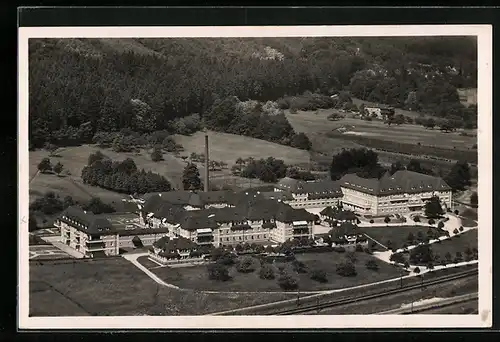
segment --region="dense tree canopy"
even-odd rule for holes
[[[474,111],[468,111],[459,104],[456,88],[477,88],[477,48],[475,39],[460,37],[365,38],[312,38],[284,38],[122,39],[30,39],[29,44],[29,97],[30,104],[29,137],[31,146],[40,147],[47,141],[59,145],[69,145],[89,142],[96,131],[118,131],[126,126],[137,132],[149,132],[174,127],[182,134],[188,134],[198,127],[199,121],[184,122],[176,119],[197,113],[206,118],[214,103],[235,95],[243,101],[252,99],[264,102],[310,91],[317,94],[314,100],[306,102],[318,108],[337,105],[326,98],[344,89],[349,90],[355,97],[420,110],[442,117],[452,115],[471,123]],[[265,127],[270,118],[261,119],[249,114],[240,127]],[[214,114],[208,121],[221,127],[235,117],[234,113],[226,118]],[[257,121],[261,124],[253,126],[247,123]],[[350,103],[341,98],[340,103]]]
[[[340,179],[342,176],[348,173],[357,173],[359,177],[368,178],[380,178],[386,170],[378,164],[378,154],[372,150],[364,148],[357,149],[343,150],[333,157],[330,168],[330,175],[332,180]]]

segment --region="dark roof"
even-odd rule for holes
[[[118,232],[119,236],[133,236],[142,235],[155,234],[168,233],[169,230],[166,228],[139,228],[141,229],[136,229],[126,230]]]
[[[344,222],[340,226],[332,228],[332,237],[335,238],[340,238],[346,236],[358,235],[362,234],[358,229],[357,225],[348,222]]]
[[[354,212],[353,211],[340,209],[336,207],[327,207],[320,212],[320,214],[336,220],[343,221],[356,220],[357,218]]]
[[[441,178],[410,171],[406,170],[401,170],[394,173],[392,176],[387,173],[379,180],[375,178],[369,179],[365,179],[353,174],[347,174],[340,179],[341,186],[352,189],[375,195],[389,195],[403,193],[415,193],[433,191],[445,191],[452,190],[447,183]]]
[[[160,249],[164,252],[169,253],[173,253],[179,250],[190,250],[197,249],[198,245],[190,240],[183,237],[170,238],[166,236],[153,243],[153,246]]]
[[[309,194],[310,199],[316,199],[338,197],[342,197],[342,193],[340,185],[337,181],[327,180],[305,181],[284,177],[276,186],[277,188],[282,190],[286,192],[302,194],[305,193]]]
[[[143,199],[145,200],[144,209],[145,212],[153,212],[161,205],[160,202],[165,202],[170,204],[183,206],[188,205],[195,207],[202,207],[208,204],[214,204],[225,203],[232,204],[234,201],[235,193],[228,191],[215,191],[203,192],[179,190],[180,191],[174,191],[158,193],[152,193],[144,195]]]
[[[93,235],[101,235],[106,232],[112,233],[113,228],[111,223],[104,217],[95,215],[89,211],[85,211],[81,208],[76,206],[70,206],[60,215],[59,219],[64,222],[79,230],[87,233]]]
[[[281,222],[288,223],[295,221],[304,221],[313,222],[315,219],[315,215],[308,212],[307,210],[303,209],[295,209],[291,207],[287,207],[277,212],[276,216],[276,220]]]

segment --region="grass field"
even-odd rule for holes
[[[308,273],[299,274],[292,270],[291,263],[278,263],[274,265],[276,279],[272,280],[260,279],[259,274],[260,265],[256,258],[254,262],[255,271],[251,273],[239,273],[233,265],[228,271],[232,279],[228,281],[222,282],[208,279],[207,266],[198,266],[179,268],[160,267],[150,266],[151,271],[168,283],[174,284],[182,288],[216,291],[250,291],[254,292],[263,291],[283,291],[279,286],[276,280],[279,276],[278,266],[282,265],[299,279],[299,289],[303,291],[315,291],[342,288],[364,284],[397,277],[401,275],[402,270],[396,266],[384,263],[365,253],[357,253],[356,269],[358,273],[356,277],[343,277],[336,274],[336,265],[346,257],[342,254],[330,251],[330,253],[310,253],[298,254],[295,258],[305,264],[308,270],[318,267],[327,271],[328,283],[320,283],[311,279]],[[368,270],[365,266],[366,260],[376,260],[379,265],[379,271]]]
[[[429,227],[421,226],[402,226],[376,227],[364,227],[359,229],[368,236],[386,246],[388,245],[388,241],[391,241],[393,247],[398,248],[396,249],[403,248],[404,243],[408,243],[408,236],[410,232],[414,235],[415,239],[420,231],[426,237]],[[442,231],[436,228],[430,228],[435,232],[444,235],[444,231]],[[379,249],[379,245],[377,245],[377,249]]]
[[[297,164],[309,162],[309,153],[306,151],[254,138],[225,133],[213,132],[208,132],[209,140],[209,156],[211,160],[224,161],[231,167],[239,157],[244,159],[250,157],[257,159],[270,157],[271,156],[276,158],[283,159],[286,164]],[[188,156],[193,152],[200,154],[204,152],[204,132],[198,132],[190,136],[186,136],[178,135],[174,136],[175,140],[184,147],[185,151],[183,154]]]
[[[431,245],[433,250],[434,254],[438,254],[439,256],[443,257],[449,252],[455,258],[456,252],[460,252],[464,255],[465,250],[468,248],[473,249],[478,247],[478,240],[477,229],[473,229],[443,241],[437,244],[435,243]]]
[[[55,262],[49,261],[42,264],[30,262],[30,316],[59,316],[66,315],[70,316],[93,315],[129,316],[138,315],[197,315],[233,309],[244,306],[251,306],[290,298],[290,295],[276,294],[243,295],[239,294],[203,294],[190,291],[179,291],[160,286],[124,258],[109,258],[98,260],[78,260],[74,262]]]
[[[381,121],[367,121],[351,118],[347,116],[343,119],[335,121],[328,121],[327,116],[333,113],[338,113],[333,109],[320,110],[316,113],[311,111],[305,112],[300,110],[295,114],[291,114],[287,111],[286,115],[289,121],[296,131],[305,133],[313,137],[331,132],[342,126],[352,126],[349,133],[345,133],[365,136],[382,140],[395,141],[399,143],[419,144],[429,146],[437,146],[451,149],[455,148],[469,150],[477,141],[477,137],[461,136],[459,132],[451,133],[444,133],[437,129],[427,129],[419,125],[405,124],[397,126],[393,125],[389,126]],[[351,148],[350,144],[357,144],[350,141],[343,143],[347,145],[339,147]],[[338,137],[337,141],[332,141],[332,146],[339,144],[342,139]]]

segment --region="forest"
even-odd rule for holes
[[[361,99],[419,111],[442,118],[459,119],[468,122],[476,121],[475,112],[466,110],[460,103],[456,88],[477,88],[477,41],[468,37],[357,38],[311,38],[137,39],[29,39],[29,131],[31,148],[41,147],[48,142],[62,146],[91,142],[97,131],[114,132],[127,128],[141,134],[160,130],[179,131],[179,118],[199,114],[213,129],[221,129],[220,123],[210,117],[227,98],[236,97],[241,102],[255,100],[264,103],[310,92],[324,97],[343,92]],[[257,125],[281,125],[283,117],[269,115]],[[247,126],[237,128],[252,137],[256,132],[245,132],[258,115],[248,115]],[[285,127],[285,144],[293,145],[294,132]],[[299,142],[307,147],[301,136]],[[263,139],[272,139],[264,134]]]

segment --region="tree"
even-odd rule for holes
[[[435,220],[431,218],[431,219],[428,220],[428,224],[430,225],[434,225],[435,224]]]
[[[366,268],[370,270],[377,271],[379,268],[379,266],[375,259],[371,259],[367,261],[365,265],[366,265]]]
[[[71,196],[65,196],[63,200],[63,205],[64,209],[65,209],[71,206],[75,205],[75,202]]]
[[[454,236],[455,235],[459,234],[459,231],[456,227],[453,231]]]
[[[406,260],[403,255],[402,253],[392,253],[390,257],[390,261],[395,262],[393,263],[403,264]]]
[[[227,281],[231,279],[229,272],[227,267],[220,263],[215,263],[208,265],[207,270],[208,268],[208,273],[209,279],[219,281]]]
[[[294,290],[298,288],[298,279],[289,274],[285,271],[283,272],[282,272],[278,279],[278,285],[284,290]]]
[[[336,273],[339,275],[346,277],[352,277],[357,275],[357,272],[355,267],[354,264],[348,261],[344,261],[336,265]]]
[[[426,264],[434,260],[434,258],[432,250],[429,244],[425,244],[417,246],[410,251],[409,259],[412,264]]]
[[[440,221],[437,226],[438,229],[443,229],[444,227],[444,223],[441,221]]]
[[[436,125],[436,123],[434,119],[432,118],[430,118],[424,121],[424,127],[426,128],[433,129]]]
[[[45,173],[52,170],[52,165],[49,158],[43,158],[41,162],[38,165],[38,169],[41,173]]]
[[[237,266],[237,271],[241,273],[250,273],[255,271],[254,260],[252,257],[246,257],[242,259]]]
[[[321,283],[325,283],[328,282],[327,274],[325,270],[317,268],[313,270],[312,269],[310,276],[311,279],[317,281]]]
[[[183,177],[182,181],[184,190],[200,190],[202,187],[202,185],[199,172],[197,166],[193,163],[188,163],[184,169],[183,173]]]
[[[462,161],[458,161],[452,168],[448,174],[445,178],[446,183],[451,187],[453,191],[463,191],[468,186],[470,186],[471,182],[471,174],[468,162]]]
[[[460,226],[459,229],[460,232],[463,232],[464,229],[463,226]]]
[[[478,205],[478,196],[477,192],[473,192],[470,197],[470,201],[471,205],[476,206]]]
[[[434,265],[432,261],[427,264],[427,268],[428,270],[432,270],[434,269]]]
[[[260,267],[259,276],[262,279],[266,279],[270,280],[275,278],[274,270],[273,270],[272,266],[268,265],[264,265]]]
[[[54,144],[50,143],[46,143],[48,144],[45,144],[45,148],[48,152],[49,150],[49,156],[53,156],[53,153],[59,148]]]
[[[53,171],[59,176],[63,169],[63,163],[62,165],[59,161],[55,166],[54,164]]]
[[[411,266],[410,265],[408,261],[405,261],[403,265],[404,268],[407,269]]]
[[[418,266],[416,267],[415,268],[413,271],[415,274],[419,274],[420,273],[420,269]]]
[[[420,216],[417,215],[413,217],[413,221],[416,222],[420,222]]]
[[[388,216],[387,215],[384,219],[384,221],[387,225],[391,220],[389,216]]]
[[[445,259],[447,262],[451,262],[452,260],[452,256],[450,252],[447,252],[445,255]]]
[[[104,203],[101,199],[97,197],[93,197],[87,204],[83,206],[83,209],[89,211],[93,212],[95,214],[110,213],[115,212],[115,210],[111,205]]]
[[[426,202],[425,207],[425,215],[430,218],[440,218],[444,213],[444,211],[441,206],[440,200],[438,196],[433,196]]]
[[[30,213],[29,217],[28,226],[29,232],[32,232],[38,229],[38,226],[36,218],[33,214]]]
[[[155,162],[157,162],[163,160],[163,155],[160,147],[155,147],[152,152],[151,155],[151,160]]]
[[[301,149],[306,150],[310,150],[312,146],[312,144],[308,137],[303,133],[302,132],[293,136],[290,146]]]

